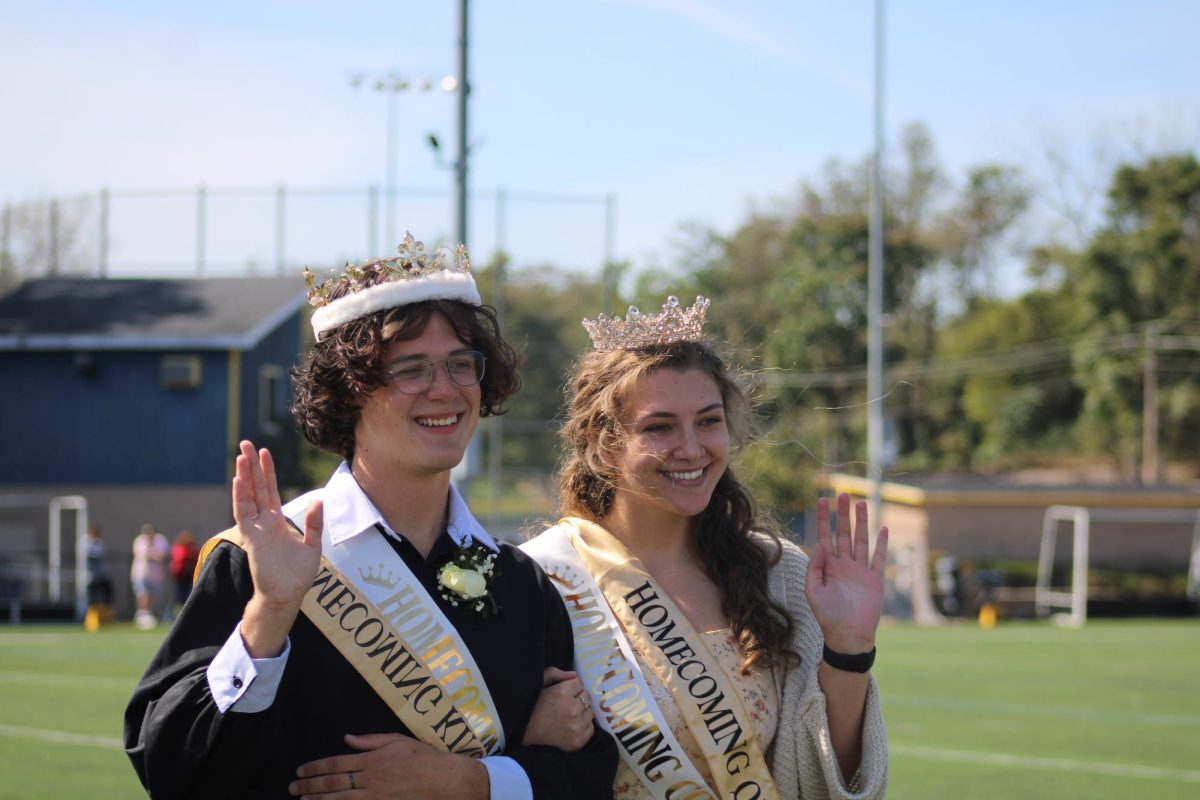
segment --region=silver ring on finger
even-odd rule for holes
[[[351,790],[357,790],[356,777],[355,772],[351,771],[348,775]]]

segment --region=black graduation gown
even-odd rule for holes
[[[300,764],[319,758],[352,752],[342,739],[345,734],[408,732],[381,699],[302,613],[290,632],[291,651],[273,705],[258,713],[219,712],[209,688],[205,671],[238,623],[253,590],[245,551],[226,541],[213,550],[188,600],[136,688],[125,715],[125,748],[144,786],[153,798],[284,798]],[[584,749],[570,754],[549,746],[520,745],[540,689],[544,666],[571,670],[573,645],[569,619],[559,595],[539,567],[520,550],[501,543],[491,587],[501,611],[486,618],[463,605],[455,607],[441,600],[436,589],[436,571],[457,545],[444,533],[425,560],[409,543],[387,539],[429,591],[472,652],[495,701],[507,740],[504,752],[527,772],[536,798],[611,798],[618,751],[610,735],[598,729]]]

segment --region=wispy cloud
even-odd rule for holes
[[[652,10],[677,17],[735,44],[800,70],[819,75],[865,99],[871,97],[871,88],[862,78],[839,69],[821,56],[812,45],[806,45],[798,34],[789,40],[782,37],[767,25],[753,18],[745,7],[735,8],[701,0],[615,0],[625,5]]]

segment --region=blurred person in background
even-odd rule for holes
[[[87,582],[87,597],[88,607],[85,616],[85,628],[90,631],[96,630],[103,624],[111,620],[112,613],[111,608],[113,589],[113,584],[106,557],[105,547],[99,527],[91,524],[87,531],[86,558]]]
[[[135,596],[135,623],[139,628],[148,629],[155,627],[158,621],[156,614],[162,607],[167,564],[170,554],[170,545],[166,537],[157,531],[152,524],[145,524],[133,542],[130,578]]]
[[[183,530],[176,537],[171,547],[170,562],[170,572],[172,579],[174,591],[174,612],[182,607],[187,600],[192,589],[195,570],[199,555],[199,549],[196,545],[193,533],[189,530]]]

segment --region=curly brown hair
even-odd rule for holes
[[[702,370],[714,380],[721,394],[731,438],[739,446],[747,441],[753,428],[747,392],[717,354],[703,342],[676,342],[633,349],[584,353],[573,369],[567,385],[567,417],[560,434],[565,454],[558,473],[558,497],[561,513],[600,522],[613,507],[617,475],[604,456],[622,447],[625,435],[621,420],[623,404],[638,381],[655,370]],[[786,608],[772,600],[767,591],[767,573],[783,552],[775,529],[760,516],[753,497],[728,468],[720,478],[706,509],[694,519],[690,542],[705,572],[721,592],[722,608],[743,654],[742,671],[781,664],[797,657],[787,646],[794,624]]]
[[[503,403],[520,389],[517,353],[501,335],[495,310],[487,306],[476,306],[455,300],[429,300],[374,312],[352,320],[326,333],[314,346],[306,362],[292,370],[293,386],[292,414],[305,438],[317,447],[351,460],[355,451],[355,431],[364,398],[386,385],[384,358],[389,347],[394,342],[418,338],[434,314],[443,315],[459,339],[485,356],[486,366],[481,384],[480,414],[484,417],[504,414]],[[369,286],[381,279],[370,271],[364,280]]]

